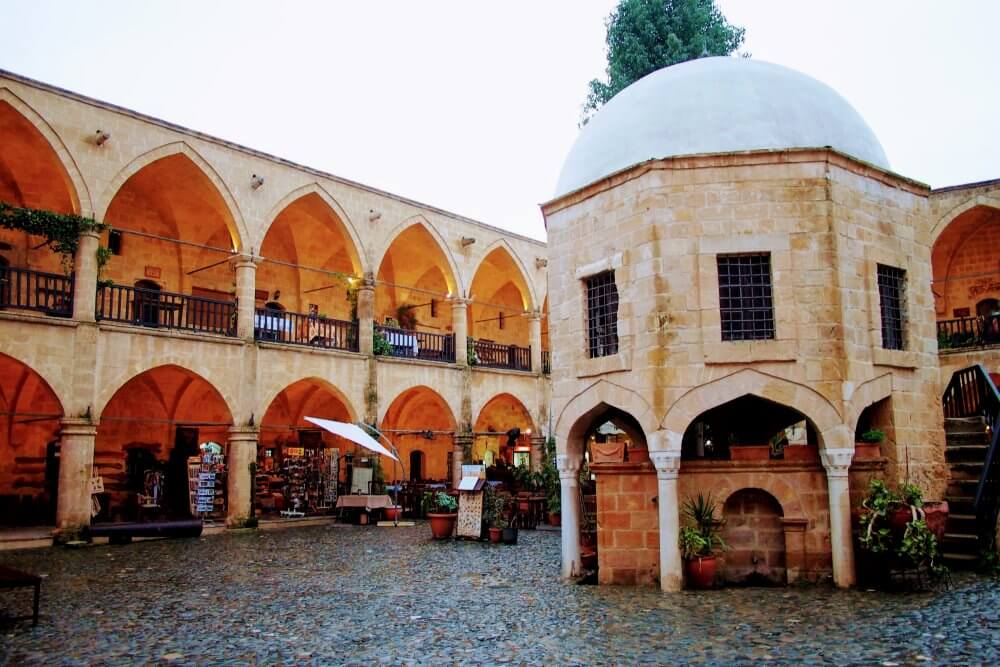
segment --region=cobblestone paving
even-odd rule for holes
[[[129,546],[0,553],[0,562],[44,574],[41,624],[0,624],[0,664],[404,664],[758,664],[1000,664],[1000,584],[971,576],[957,577],[947,592],[909,595],[838,591],[824,587],[781,589],[739,589],[672,595],[641,589],[566,585],[558,581],[559,534],[523,531],[518,547],[459,542],[434,543],[425,524],[410,528],[327,526],[272,532],[240,532],[194,540],[140,542]],[[29,605],[30,595],[3,593],[0,606]]]

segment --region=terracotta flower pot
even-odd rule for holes
[[[688,584],[691,588],[702,590],[711,589],[714,585],[717,567],[717,558],[714,556],[692,558],[685,561],[685,566]]]
[[[881,458],[881,443],[857,442],[855,444],[855,449],[854,460],[869,460]]]
[[[502,533],[502,529],[498,527],[489,527],[489,539],[491,543],[498,543],[501,541]]]
[[[550,512],[548,515],[548,524],[552,526],[561,526],[561,514],[557,512]]]
[[[402,509],[400,506],[384,507],[383,512],[384,520],[389,521],[394,521],[400,519],[402,516]]]
[[[943,539],[946,527],[949,510],[948,501],[927,502],[923,504],[924,517],[928,528],[940,542]],[[890,525],[893,533],[899,536],[903,535],[907,525],[912,519],[912,513],[909,506],[903,506],[893,510],[889,517]]]
[[[627,458],[629,463],[637,463],[649,461],[649,456],[648,449],[644,448],[635,448],[629,447],[627,450]]]
[[[457,520],[457,513],[427,513],[427,517],[429,521],[434,539],[446,539],[451,537]]]
[[[766,445],[758,445],[756,446],[734,446],[730,448],[730,456],[732,461],[766,461],[770,459],[770,447]]]

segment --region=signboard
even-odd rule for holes
[[[477,483],[481,480],[485,480],[485,466],[481,465],[462,465],[462,476],[458,488],[459,491],[472,491],[477,490]]]

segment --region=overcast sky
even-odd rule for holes
[[[0,67],[524,234],[545,238],[538,204],[550,198],[563,160],[573,142],[589,79],[604,75],[604,21],[616,0],[472,2],[206,2],[67,2],[4,0],[0,6]],[[719,0],[729,20],[748,29],[745,48],[756,58],[796,68],[829,84],[852,102],[873,128],[896,171],[936,187],[1000,177],[1000,72],[996,31],[1000,23],[1000,1],[846,0],[816,2],[804,0]]]

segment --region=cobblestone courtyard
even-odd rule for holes
[[[1000,664],[1000,586],[984,578],[956,577],[949,592],[932,594],[890,595],[825,588],[749,589],[667,595],[651,590],[567,585],[558,582],[559,534],[523,531],[518,547],[467,543],[432,543],[426,525],[398,529],[334,526],[229,534],[196,540],[152,541],[127,546],[0,553],[0,562],[44,574],[41,624],[0,625],[0,663],[9,664],[255,663],[260,664],[743,664]],[[30,595],[4,593],[0,609],[29,608]]]

